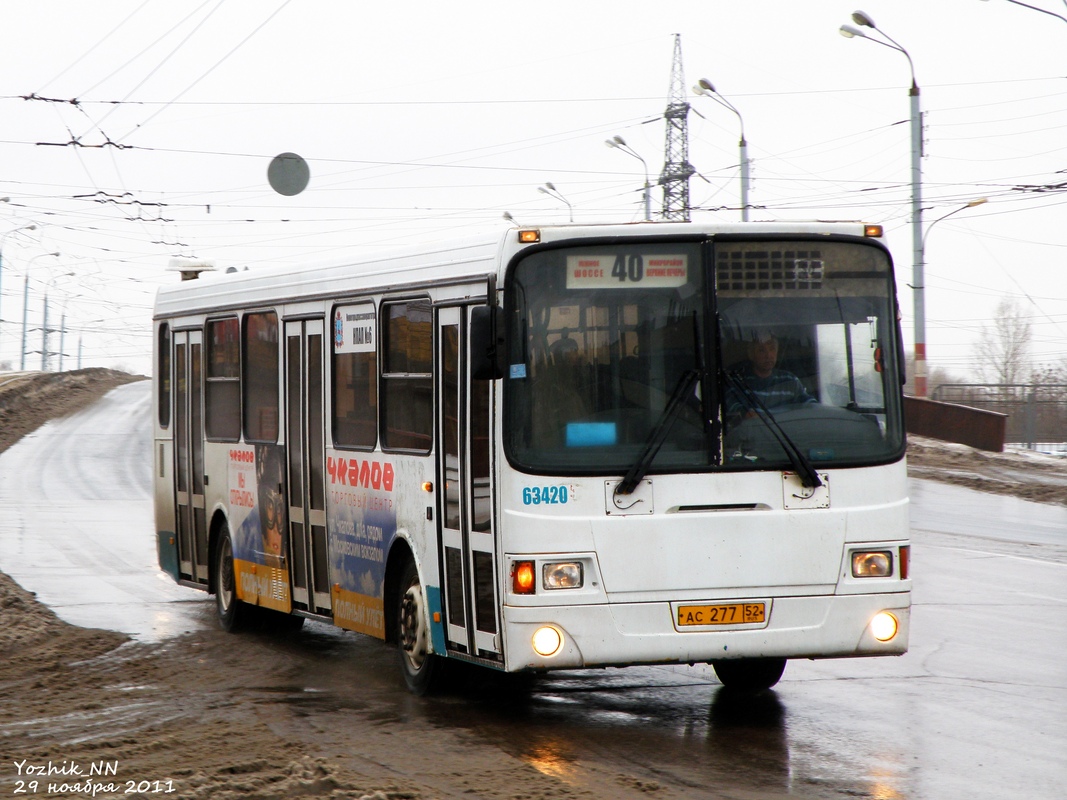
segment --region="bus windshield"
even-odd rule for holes
[[[518,260],[505,283],[509,324],[509,371],[505,383],[505,442],[510,461],[522,470],[568,474],[615,474],[647,455],[649,437],[663,439],[649,463],[649,472],[791,468],[790,447],[818,468],[887,462],[901,456],[904,438],[899,396],[898,340],[891,265],[884,249],[857,241],[716,240],[710,243],[664,241],[543,249]],[[665,409],[683,384],[687,389],[666,419]]]

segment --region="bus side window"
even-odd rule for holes
[[[246,314],[243,321],[244,325],[242,375],[244,431],[246,441],[274,443],[278,440],[279,426],[279,398],[278,389],[279,367],[279,328],[277,314],[272,312]]]
[[[241,434],[240,415],[240,366],[239,325],[237,317],[208,321],[207,326],[206,349],[205,416],[204,423],[206,436],[210,439],[237,441]]]
[[[167,429],[170,423],[171,365],[171,339],[169,325],[164,322],[159,325],[157,344],[157,361],[158,423],[160,428]]]
[[[377,443],[378,401],[378,367],[377,360],[375,311],[373,302],[337,307],[334,312],[332,388],[332,423],[333,441],[336,446],[372,450]]]
[[[433,428],[432,346],[433,342],[432,308],[428,298],[383,305],[381,314],[383,363],[381,390],[381,436],[383,448],[429,453],[431,449]]]

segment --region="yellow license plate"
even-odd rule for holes
[[[761,602],[706,605],[683,605],[678,607],[678,613],[677,622],[679,627],[696,626],[749,624],[766,622],[766,614],[765,603]]]

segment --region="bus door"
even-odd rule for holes
[[[285,373],[288,512],[288,546],[293,605],[316,613],[330,614],[331,606],[326,527],[323,425],[323,321],[317,320],[286,321]]]
[[[173,358],[175,385],[175,461],[178,559],[181,579],[204,584],[208,582],[209,569],[204,484],[204,463],[202,409],[203,385],[202,374],[202,331],[176,331],[173,338]]]
[[[439,510],[439,550],[441,554],[448,649],[501,662],[502,658],[498,615],[499,601],[490,486],[490,381],[470,381],[467,338],[470,308],[443,308],[438,310],[436,367],[437,416],[437,481],[441,506]]]

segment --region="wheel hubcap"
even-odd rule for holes
[[[400,611],[400,643],[410,667],[417,672],[424,664],[428,649],[427,645],[428,633],[422,606],[422,597],[419,584],[414,584],[407,589],[402,601]]]
[[[218,595],[221,606],[224,611],[229,609],[233,599],[235,581],[232,560],[232,550],[227,540],[220,554],[220,564],[218,586]]]

